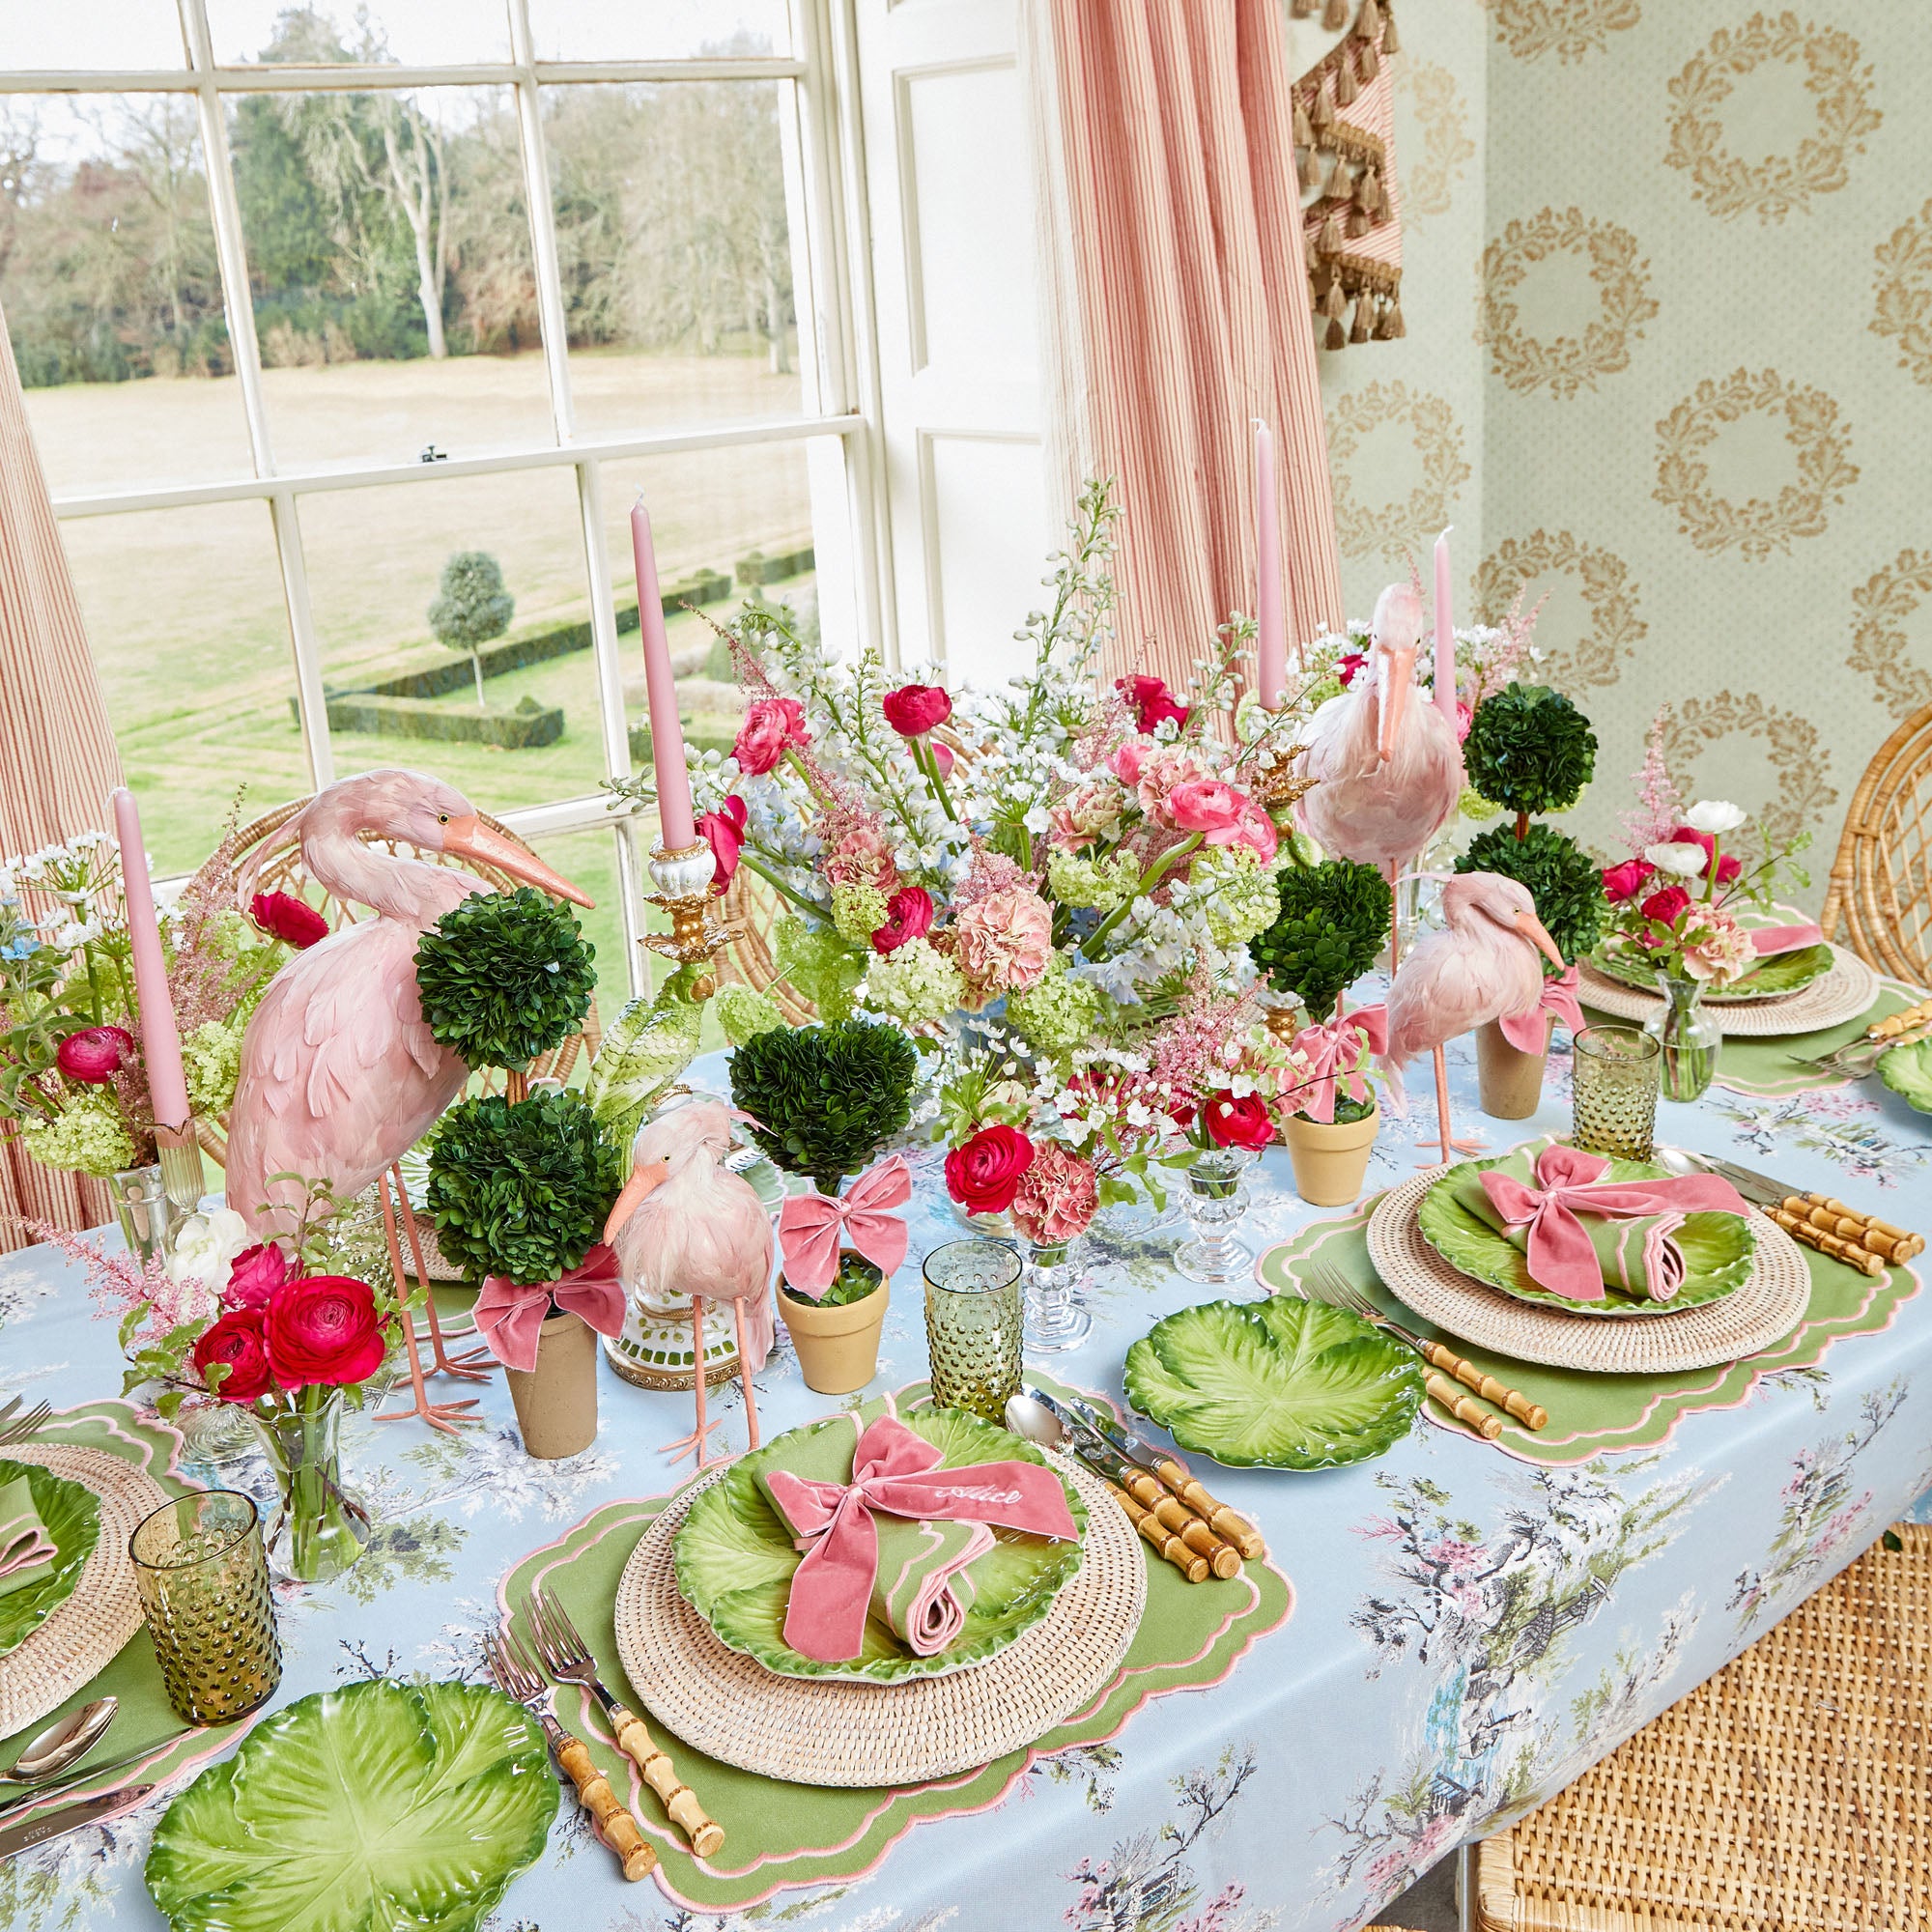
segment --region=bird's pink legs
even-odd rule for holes
[[[1389,938],[1389,971],[1392,982],[1400,964],[1399,923],[1399,889],[1400,867],[1398,861],[1390,860],[1386,866],[1391,892],[1391,926]]]
[[[408,1292],[397,1228],[396,1210],[387,1175],[382,1180],[384,1219],[398,1307],[404,1330],[414,1406],[379,1414],[375,1420],[398,1420],[418,1417],[444,1434],[456,1435],[458,1421],[481,1420],[463,1413],[476,1406],[476,1397],[444,1404],[432,1403],[428,1397],[413,1321],[408,1308]],[[421,1283],[426,1298],[430,1293],[430,1285],[425,1277]]]
[[[1435,1073],[1438,1118],[1438,1140],[1419,1143],[1422,1147],[1436,1149],[1443,1160],[1452,1159],[1456,1153],[1474,1153],[1483,1151],[1486,1144],[1479,1140],[1459,1140],[1452,1137],[1450,1107],[1444,1050],[1439,1045],[1434,1049]],[[1419,1165],[1435,1165],[1434,1158],[1425,1158]]]
[[[694,1296],[693,1307],[696,1420],[694,1431],[687,1436],[663,1446],[659,1452],[681,1462],[688,1451],[694,1455],[696,1467],[701,1469],[707,1465],[708,1435],[722,1426],[722,1421],[706,1422],[707,1394],[705,1370],[704,1301]]]
[[[434,1373],[442,1373],[460,1379],[486,1380],[497,1362],[485,1347],[457,1357],[447,1355],[415,1218],[398,1163],[391,1168],[396,1197],[400,1207],[418,1283],[422,1285],[431,1344]]]
[[[738,1300],[734,1305],[739,1364],[739,1377],[744,1393],[748,1423],[748,1450],[755,1450],[759,1445],[759,1436],[751,1371],[748,1366],[749,1354],[745,1325],[746,1318],[744,1303]],[[702,1364],[700,1360],[698,1377],[702,1380]]]

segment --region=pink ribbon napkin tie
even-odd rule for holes
[[[1378,1005],[1304,1028],[1294,1037],[1293,1049],[1308,1063],[1309,1076],[1301,1091],[1300,1110],[1309,1120],[1321,1123],[1333,1122],[1338,1088],[1351,1100],[1366,1100],[1371,1091],[1364,1068],[1368,1057],[1387,1052],[1387,1022],[1385,1007]]]
[[[474,1323],[495,1355],[508,1366],[527,1373],[535,1368],[541,1328],[554,1297],[558,1309],[580,1315],[595,1331],[612,1338],[622,1333],[627,1309],[616,1256],[612,1247],[599,1241],[587,1251],[582,1264],[552,1282],[521,1286],[500,1275],[486,1276],[474,1306]]]
[[[1583,1030],[1585,1024],[1578,1000],[1578,969],[1573,960],[1559,977],[1545,979],[1537,1007],[1526,1013],[1501,1017],[1499,1027],[1508,1042],[1523,1053],[1539,1056],[1546,1051],[1548,1040],[1546,1014],[1552,1014],[1574,1035]]]
[[[905,1221],[889,1210],[904,1206],[913,1191],[910,1173],[902,1156],[895,1153],[853,1182],[841,1196],[831,1197],[815,1192],[787,1197],[780,1211],[778,1231],[786,1285],[814,1300],[822,1296],[837,1276],[840,1243],[848,1243],[889,1277],[903,1264],[909,1247]]]

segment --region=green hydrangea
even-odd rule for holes
[[[1471,786],[1465,786],[1460,795],[1459,811],[1462,816],[1476,822],[1485,822],[1502,815],[1503,808],[1483,796]]]
[[[816,1008],[819,1019],[830,1022],[850,1016],[854,993],[865,974],[870,952],[868,940],[863,952],[848,944],[834,928],[789,916],[779,921],[774,932],[775,961],[779,977],[786,980]]]
[[[191,1102],[195,1113],[210,1116],[224,1114],[232,1103],[239,1074],[245,1015],[240,1014],[230,1021],[210,1020],[190,1031],[182,1040],[183,1060]]]
[[[761,1033],[773,1030],[786,1024],[779,1007],[769,995],[743,984],[729,983],[720,987],[711,1003],[727,1042],[735,1047]]]
[[[89,1090],[75,1096],[56,1121],[25,1126],[20,1139],[31,1158],[49,1168],[74,1170],[104,1179],[137,1165],[137,1148],[113,1100],[102,1090]]]
[[[1007,1016],[1030,1046],[1042,1055],[1057,1056],[1066,1053],[1089,1038],[1102,1006],[1099,989],[1065,973],[1063,955],[1057,955],[1047,975],[1032,988],[1008,996]]]
[[[856,884],[835,886],[832,897],[833,923],[838,932],[854,946],[869,948],[871,935],[886,923],[889,914],[889,896],[873,886]]]
[[[1223,948],[1243,945],[1269,929],[1281,909],[1275,873],[1248,851],[1207,847],[1197,854],[1190,870],[1190,884],[1208,888],[1202,907],[1211,938]]]
[[[1055,848],[1048,860],[1048,885],[1054,898],[1065,906],[1111,909],[1130,897],[1140,876],[1139,868],[1128,855],[1118,853],[1099,861]]]
[[[890,953],[874,957],[867,976],[867,1004],[873,1009],[906,1026],[939,1020],[958,1007],[967,995],[966,981],[953,964],[923,937],[915,937]]]

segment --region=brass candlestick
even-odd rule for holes
[[[646,935],[643,944],[683,967],[709,960],[743,931],[741,923],[720,918],[711,889],[716,870],[716,857],[709,843],[702,840],[676,850],[655,847],[647,867],[659,891],[644,897],[667,912],[673,923],[670,934]],[[691,988],[694,999],[709,999],[718,988],[715,973],[705,972],[697,978]]]

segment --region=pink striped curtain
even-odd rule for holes
[[[120,766],[41,465],[30,432],[18,374],[4,320],[0,315],[0,854],[20,854],[104,824],[105,798],[121,781]],[[0,1137],[0,1252],[29,1242],[15,1217],[31,1216],[74,1229],[98,1225],[111,1212],[102,1182],[39,1167],[13,1141]]]
[[[1179,685],[1231,611],[1255,611],[1257,576],[1251,418],[1270,421],[1276,436],[1290,638],[1303,639],[1343,620],[1339,562],[1308,288],[1282,10],[1275,0],[1034,0],[1047,14],[1035,28],[1036,59],[1052,64],[1047,191],[1064,195],[1065,301],[1054,321],[1057,407],[1076,419],[1054,427],[1070,463],[1115,476],[1125,518],[1118,565],[1122,667],[1138,662]]]

